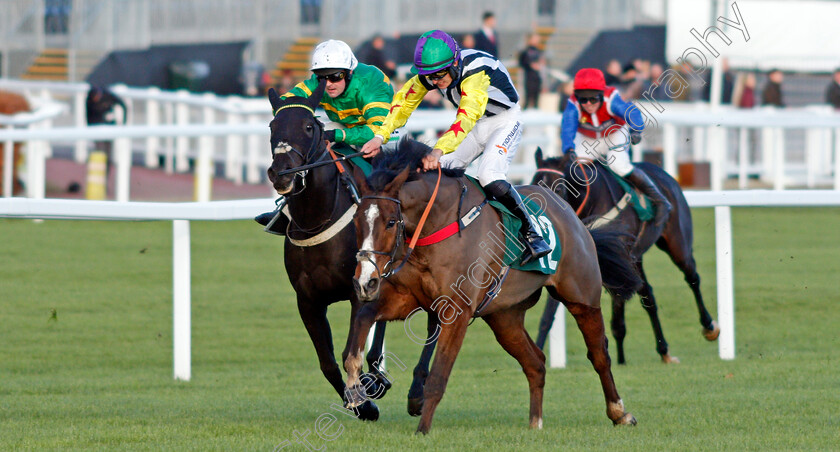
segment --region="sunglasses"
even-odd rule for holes
[[[590,103],[594,104],[602,101],[602,100],[601,96],[595,96],[591,97],[579,97],[578,100],[581,105],[585,104]]]
[[[346,71],[340,71],[332,74],[322,75],[317,76],[317,80],[320,81],[326,80],[333,83],[336,83],[342,80],[346,77]]]
[[[448,73],[448,70],[443,70],[430,74],[426,76],[429,81],[435,81],[443,79]]]

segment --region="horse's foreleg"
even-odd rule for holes
[[[330,325],[326,314],[328,308],[324,305],[319,305],[298,295],[297,302],[299,313],[316,351],[322,373],[340,396],[344,397],[344,384],[338,364],[335,359]]]
[[[623,403],[617,391],[611,370],[611,363],[607,348],[607,339],[605,335],[605,328],[601,309],[587,305],[567,302],[566,306],[574,317],[583,336],[588,350],[587,355],[599,376],[607,405],[607,414],[614,424],[630,424],[635,425],[636,421],[632,414],[625,412]]]
[[[553,323],[560,303],[555,299],[548,294],[545,307],[539,325],[538,335],[536,345],[540,350],[544,350],[544,346]]]
[[[642,262],[640,260],[636,265],[636,269],[643,281],[643,284],[639,291],[641,304],[649,316],[656,341],[656,350],[660,355],[663,363],[679,363],[679,358],[669,355],[669,347],[664,335],[658,315],[658,309],[655,298],[653,294],[653,290],[648,281],[643,268]]]
[[[371,347],[366,356],[366,361],[368,364],[369,373],[362,375],[363,384],[366,388],[370,387],[367,394],[369,398],[376,399],[382,398],[392,385],[390,381],[380,369],[383,358],[384,339],[386,326],[386,322],[380,321],[375,324],[373,340],[372,339]],[[373,378],[366,378],[369,376]]]
[[[430,429],[434,412],[443,395],[456,358],[463,342],[469,320],[468,315],[460,315],[451,323],[443,326],[438,341],[438,349],[433,362],[431,370],[424,387],[424,400],[421,418],[417,429],[417,433],[427,434]]]
[[[347,374],[346,390],[344,395],[349,407],[355,407],[365,402],[368,398],[361,381],[364,347],[365,342],[370,330],[374,323],[376,315],[376,308],[375,304],[365,304],[356,312],[351,329],[351,333],[348,339],[347,355],[344,362],[344,367]]]
[[[424,400],[423,390],[426,379],[429,373],[429,364],[437,342],[437,337],[440,332],[440,324],[435,314],[431,313],[427,317],[427,339],[424,345],[418,362],[413,372],[413,380],[408,393],[408,413],[412,416],[420,416]]]

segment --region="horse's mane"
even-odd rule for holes
[[[411,169],[420,168],[423,157],[430,153],[433,148],[423,143],[404,136],[400,141],[395,151],[383,152],[373,160],[371,173],[367,180],[370,187],[375,190],[380,191],[407,167]],[[465,169],[457,169],[441,168],[444,175],[455,178],[463,176]],[[419,179],[424,174],[411,171],[408,181]]]

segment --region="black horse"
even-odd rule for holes
[[[299,313],[316,350],[322,373],[346,403],[348,396],[340,369],[335,359],[330,325],[327,318],[327,309],[330,304],[344,300],[351,301],[351,334],[354,319],[361,304],[354,291],[353,278],[357,251],[355,227],[351,221],[356,208],[351,177],[341,177],[342,170],[353,171],[347,161],[333,162],[325,141],[323,124],[315,118],[314,113],[326,87],[323,81],[309,98],[293,97],[282,101],[274,89],[270,89],[268,95],[275,116],[269,125],[271,133],[272,164],[266,172],[277,193],[284,196],[291,220],[286,233],[284,251],[285,269],[296,293]],[[366,357],[372,378],[364,384],[369,399],[382,397],[392,384],[379,368],[386,322],[379,322],[375,329],[373,345]],[[380,412],[371,399],[355,410],[357,417],[366,420],[376,420]],[[434,343],[425,349],[414,375],[425,378]],[[323,165],[295,172],[289,171],[312,163]],[[419,388],[422,397],[422,381],[415,381],[411,388]],[[346,345],[341,360],[346,360],[348,350]]]
[[[622,225],[632,237],[631,252],[637,270],[644,282],[639,292],[642,305],[650,317],[656,340],[656,349],[664,362],[680,362],[676,357],[671,356],[660,323],[653,291],[644,273],[642,262],[642,255],[655,244],[669,255],[672,261],[682,272],[693,293],[700,316],[703,336],[710,341],[717,340],[720,330],[705,307],[700,289],[700,280],[693,255],[693,233],[690,209],[677,182],[661,168],[648,163],[634,164],[645,171],[674,207],[668,219],[662,227],[656,228],[652,220],[641,221],[633,208],[622,201],[624,193],[616,180],[602,164],[585,160],[574,160],[568,156],[544,159],[540,148],[535,155],[537,170],[531,183],[547,186],[570,204],[589,229],[596,229],[605,225]],[[626,334],[625,315],[625,303],[627,299],[613,294],[611,327],[616,343],[619,364],[625,364],[623,342]],[[559,303],[549,298],[541,321],[537,343],[542,349]]]

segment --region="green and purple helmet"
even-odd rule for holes
[[[460,59],[460,50],[455,40],[448,34],[439,30],[433,30],[425,33],[419,38],[415,48],[414,57],[414,65],[411,70],[415,74],[426,75],[438,72],[444,69],[450,69],[450,73],[454,80],[456,78],[454,72],[451,68]]]

